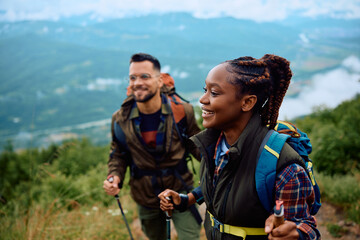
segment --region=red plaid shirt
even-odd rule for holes
[[[305,239],[320,239],[320,233],[316,227],[317,226],[315,217],[310,214],[310,210],[315,199],[315,196],[311,181],[308,176],[305,170],[300,166],[296,164],[291,164],[280,172],[277,176],[275,185],[276,191],[276,199],[281,199],[284,203],[284,216],[286,220],[292,221],[296,223],[298,229],[305,233]]]
[[[214,158],[213,156],[215,163],[215,167],[213,181],[213,185],[216,186],[218,178],[222,170],[228,162],[228,155],[229,151],[228,148],[230,147],[226,142],[223,132],[222,131],[218,139],[215,149]]]

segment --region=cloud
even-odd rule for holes
[[[299,34],[299,36],[301,40],[304,44],[308,44],[310,42],[306,35],[304,33],[300,33],[302,34]]]
[[[189,72],[188,74],[187,72],[176,69],[176,70],[172,72],[173,77],[176,79],[184,79],[188,77],[189,76]]]
[[[326,73],[314,75],[309,86],[304,87],[296,98],[285,98],[280,110],[279,119],[291,119],[303,115],[310,114],[316,106],[324,105],[331,108],[335,107],[344,101],[353,98],[355,95],[360,93],[360,59],[354,56],[350,56],[344,60],[342,64],[339,68],[326,72]]]
[[[74,1],[68,0],[51,1],[45,0],[2,0],[0,3],[0,10],[5,11],[0,16],[0,20],[7,21],[51,19],[56,20],[62,17],[72,16],[87,13],[93,13],[92,18],[100,21],[106,18],[122,17],[132,15],[138,15],[152,13],[183,12],[187,12],[192,13],[195,17],[206,18],[225,16],[231,16],[236,18],[247,19],[258,21],[266,21],[281,20],[293,15],[298,14],[304,16],[313,17],[324,15],[339,18],[360,18],[360,2],[357,0],[291,0],[287,1],[275,0],[254,0],[250,2],[247,0],[225,0],[221,1],[217,0],[185,0],[178,2],[163,0],[81,0]]]
[[[172,68],[168,65],[163,66],[161,68],[161,72],[165,73],[169,73],[171,69]]]
[[[183,79],[188,78],[189,74],[188,72],[182,71],[178,69],[172,70],[171,66],[167,65],[163,65],[165,66],[162,66],[161,72],[165,73],[169,73],[170,75],[176,79],[179,78],[179,79]]]
[[[87,90],[92,91],[104,91],[108,89],[113,89],[121,85],[127,85],[127,81],[126,79],[120,80],[122,79],[104,78],[99,78],[94,82],[89,83],[86,87]]]
[[[342,65],[350,70],[355,72],[360,73],[360,62],[359,58],[358,58],[354,56],[351,56],[349,57],[344,60]]]

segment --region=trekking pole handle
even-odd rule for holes
[[[275,215],[274,226],[275,228],[283,224],[284,224],[284,210],[283,201],[277,200],[276,199],[276,204],[274,208],[274,217]]]
[[[169,211],[165,211],[166,215],[167,231],[167,240],[171,240],[171,225],[170,221],[172,216],[172,213],[170,209]],[[172,202],[172,198],[170,197],[165,197],[167,200]]]
[[[170,219],[172,215],[172,213],[170,209],[169,211],[165,211],[166,215],[166,217]],[[172,198],[170,197],[165,197],[165,199],[172,202]]]
[[[107,179],[108,182],[113,183],[114,179],[115,178],[111,175],[109,175]],[[115,198],[117,198],[118,200],[119,197],[117,193],[115,196],[114,194]]]

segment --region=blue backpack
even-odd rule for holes
[[[315,201],[310,211],[311,215],[315,215],[321,206],[321,199],[319,187],[315,180],[313,172],[313,165],[311,160],[308,155],[312,152],[312,146],[306,133],[303,133],[292,124],[284,121],[278,121],[275,130],[270,130],[265,137],[260,147],[257,157],[258,161],[255,174],[256,188],[259,197],[262,204],[267,211],[271,212],[274,206],[275,201],[274,196],[274,190],[276,174],[276,168],[278,159],[283,146],[286,142],[301,156],[306,170],[311,181],[315,192]]]

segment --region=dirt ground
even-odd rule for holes
[[[360,240],[360,225],[354,223],[346,220],[342,211],[335,207],[330,204],[323,202],[321,207],[316,217],[318,224],[318,228],[322,236],[322,240]],[[334,224],[339,226],[343,228],[345,233],[340,233],[341,237],[335,237],[331,235],[327,229],[327,224]]]
[[[316,216],[318,224],[318,228],[322,236],[322,240],[360,240],[360,225],[350,222],[346,220],[343,213],[338,209],[330,204],[323,202],[322,206]],[[131,227],[134,235],[134,239],[139,240],[147,240],[141,229],[139,218],[133,221],[133,222]],[[342,236],[336,237],[332,236],[327,229],[327,224],[333,224],[341,227],[345,231],[339,234]],[[172,223],[171,229],[172,229],[171,239],[177,239],[176,231]],[[205,206],[206,205],[202,204],[199,209],[201,214],[205,214]],[[204,233],[204,229],[202,227],[201,234],[201,240],[205,240],[206,238]]]

